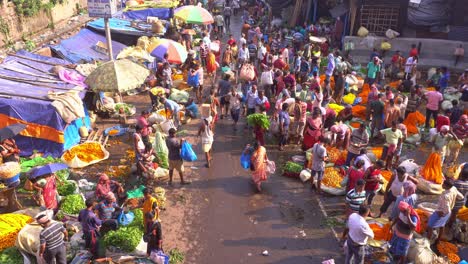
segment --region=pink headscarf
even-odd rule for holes
[[[399,210],[402,212],[403,212],[409,209],[410,211],[410,215],[415,216],[417,219],[416,227],[416,231],[419,232],[420,230],[420,218],[419,216],[412,206],[407,203],[403,201],[401,201],[398,206]]]

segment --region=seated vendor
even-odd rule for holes
[[[116,218],[118,214],[118,212],[122,210],[121,209],[116,202],[116,199],[114,193],[110,192],[105,196],[105,199],[98,204],[96,205],[95,210],[97,210],[99,219],[103,222],[102,226],[106,228],[107,230],[111,229],[112,230],[116,230],[118,227],[118,222]]]
[[[122,197],[123,193],[124,195],[124,190],[122,186],[119,182],[112,180],[108,179],[110,178],[106,175],[107,174],[101,173],[96,188],[95,194],[98,201],[102,201],[109,192],[111,192],[118,197]]]
[[[341,122],[339,121],[344,122],[349,121],[353,118],[352,111],[352,106],[348,104],[347,104],[343,110],[339,112],[336,118],[336,121]]]
[[[193,98],[189,98],[189,99],[185,106],[185,113],[186,117],[194,118],[194,119],[198,117],[199,112],[198,107],[194,102]]]
[[[0,142],[0,154],[3,161],[4,162],[9,162],[13,161],[15,162],[19,162],[19,155],[20,151],[14,139],[10,138],[11,139],[6,139]]]

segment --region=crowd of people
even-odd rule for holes
[[[355,71],[352,64],[352,49],[346,48],[344,53],[340,51],[343,24],[339,19],[329,24],[304,24],[290,29],[271,23],[271,11],[268,5],[261,1],[242,2],[230,0],[219,11],[212,0],[204,4],[213,14],[215,24],[200,27],[201,41],[197,43],[181,28],[181,41],[187,49],[188,57],[182,65],[171,64],[166,56],[157,63],[146,84],[150,88],[158,86],[165,88],[156,93],[149,92],[152,105],[138,117],[133,139],[138,174],[142,174],[152,163],[155,154],[149,137],[154,132],[148,119],[152,109],[164,109],[174,123],[165,141],[168,150],[169,172],[169,185],[173,184],[174,169],[179,173],[181,184],[191,184],[185,176],[181,150],[184,139],[177,136],[177,130],[181,127],[180,112],[184,110],[186,116],[202,119],[197,134],[200,140],[208,169],[213,165],[212,145],[215,140],[216,127],[221,119],[231,119],[234,132],[241,118],[256,114],[264,115],[271,122],[268,130],[260,125],[246,125],[240,129],[253,132],[255,142],[244,149],[244,153],[249,153],[252,178],[258,191],[262,190],[261,185],[272,171],[267,152],[268,134],[276,138],[279,151],[293,149],[297,146],[310,155],[305,165],[311,172],[313,178],[312,185],[320,195],[328,156],[327,149],[332,146],[348,153],[341,165],[346,169],[345,196],[347,227],[343,235],[343,244],[347,244],[346,263],[362,263],[365,255],[364,247],[374,235],[365,219],[369,216],[380,217],[386,215],[392,222],[391,254],[404,264],[413,232],[419,230],[421,223],[418,215],[414,210],[417,202],[416,187],[419,180],[400,164],[405,142],[409,136],[406,120],[414,113],[425,109],[425,131],[419,131],[423,138],[442,158],[442,163],[457,163],[459,153],[467,137],[468,69],[457,81],[451,80],[447,67],[442,67],[428,78],[426,90],[415,78],[419,53],[416,46],[412,46],[406,59],[400,50],[393,55],[390,64],[385,65],[379,50],[373,50],[364,75]],[[86,200],[86,208],[79,213],[87,248],[97,257],[99,240],[103,232],[118,229],[116,218],[123,209],[118,202],[125,199],[122,185],[101,173],[94,197]],[[436,241],[440,239],[445,225],[452,222],[457,210],[462,207],[455,200],[464,198],[467,191],[468,166],[463,166],[457,182],[448,178],[443,181],[444,192],[440,195],[437,209],[429,218],[427,238],[433,238],[433,229],[440,229]],[[41,233],[41,253],[48,262],[65,263],[65,247],[56,234],[67,232],[61,226],[51,222],[47,215],[42,214],[35,219],[45,228]],[[144,192],[143,213],[149,251],[162,249],[162,229],[159,219],[160,207],[148,187]],[[55,176],[51,174],[34,182],[38,200],[47,209],[57,209]],[[183,73],[185,80],[193,90],[193,96],[183,105],[169,98],[174,67]],[[392,175],[384,191],[384,201],[378,212],[374,212],[374,199],[383,182],[381,175],[383,170],[391,171]],[[461,94],[460,99],[451,101],[451,108],[442,109],[443,94],[452,86]],[[17,158],[14,142],[1,142],[0,152],[5,160]],[[241,12],[243,23],[240,36],[237,40],[232,33],[231,18]],[[383,146],[381,159],[371,159],[368,150],[371,146]],[[356,104],[364,107],[357,125],[353,126]],[[199,108],[208,104],[209,114],[203,116]]]
[[[203,33],[200,45],[188,47],[189,57],[181,67],[189,76],[198,75],[198,83],[192,84],[196,96],[188,102],[193,108],[209,103],[211,114],[203,119],[198,135],[202,137],[203,149],[206,156],[207,167],[211,167],[213,135],[218,119],[232,119],[233,130],[237,130],[240,118],[255,114],[265,115],[271,122],[268,130],[259,125],[245,125],[244,129],[254,133],[254,143],[246,147],[242,153],[249,153],[253,181],[258,191],[262,190],[261,185],[268,177],[270,171],[266,145],[267,133],[276,137],[279,151],[298,145],[311,155],[305,166],[311,170],[317,192],[322,193],[321,184],[328,159],[327,148],[331,146],[348,152],[342,165],[346,167],[346,215],[350,217],[342,239],[347,245],[347,263],[362,263],[367,239],[374,235],[365,220],[366,216],[381,217],[385,214],[392,222],[391,252],[401,264],[405,261],[413,231],[420,229],[420,219],[414,210],[417,201],[416,188],[418,178],[399,164],[404,148],[404,143],[410,136],[407,126],[409,121],[415,127],[413,115],[425,110],[424,128],[411,133],[424,136],[421,141],[426,142],[432,147],[432,151],[440,154],[443,163],[457,164],[459,153],[467,136],[468,120],[466,105],[468,101],[468,70],[457,81],[451,80],[447,67],[440,67],[427,78],[427,82],[421,84],[417,72],[419,49],[413,44],[406,57],[401,51],[396,51],[389,64],[385,64],[383,55],[376,48],[372,52],[364,74],[354,71],[352,63],[352,48],[345,44],[344,54],[340,50],[341,42],[340,19],[334,24],[310,24],[288,29],[271,23],[268,6],[259,1],[247,6],[242,13],[243,26],[238,40],[231,33],[231,17],[239,8],[239,1],[227,1],[224,13],[215,15],[215,27],[209,26]],[[447,178],[443,183],[444,191],[440,197],[437,210],[429,219],[427,237],[432,238],[434,229],[440,228],[436,242],[441,238],[445,224],[456,214],[455,201],[467,192],[464,187],[468,167],[462,165],[463,169],[457,182]],[[372,211],[374,199],[383,182],[381,174],[383,170],[390,171],[392,175],[385,190],[384,201],[377,213]],[[442,102],[448,89],[461,93],[461,98],[451,101],[451,108],[442,109]],[[178,170],[184,183],[179,155],[171,155],[171,183],[173,169]],[[383,150],[379,160],[369,158],[369,147],[382,146]],[[168,148],[180,152],[180,140],[173,141],[175,130],[171,130]],[[177,104],[167,99],[160,99],[164,106],[175,113],[179,111]],[[350,123],[356,120],[355,105],[363,105],[358,124],[353,127]],[[211,77],[212,85],[203,82],[205,72]],[[221,49],[210,50],[212,41]],[[227,33],[227,41],[222,43],[223,32]],[[216,72],[221,72],[221,77],[216,81]]]

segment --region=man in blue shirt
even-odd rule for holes
[[[367,67],[368,71],[367,76],[369,85],[372,85],[375,81],[378,73],[381,69],[381,66],[378,57],[374,57],[374,59],[370,62],[368,63]]]
[[[180,124],[179,117],[179,111],[181,110],[181,106],[180,108],[179,104],[172,100],[164,98],[161,98],[161,103],[164,105],[166,113],[167,113],[168,109],[172,114],[172,118],[174,121],[174,125],[178,128]]]
[[[255,113],[256,101],[258,97],[257,89],[256,85],[252,85],[251,89],[247,93],[247,116]]]
[[[438,84],[440,88],[440,93],[442,93],[443,94],[445,89],[448,87],[449,83],[450,75],[448,71],[447,67],[443,66],[445,67],[441,67],[441,76]]]
[[[79,212],[78,219],[82,226],[84,241],[85,239],[85,248],[89,249],[95,258],[98,258],[98,246],[99,240],[98,242],[99,236],[99,229],[102,225],[102,221],[97,217],[93,211],[94,206],[96,205],[96,200],[92,199],[87,199],[85,203],[87,208],[83,209]]]
[[[121,210],[119,206],[117,205],[115,195],[111,192],[110,192],[105,196],[105,200],[96,205],[95,209],[98,210],[98,215],[100,219],[104,228],[105,226],[107,230],[116,230],[118,227],[118,221],[113,217],[116,216],[116,210]]]
[[[188,102],[186,103],[185,110],[185,114],[187,117],[196,118],[198,117],[198,113],[199,113],[198,107],[194,102],[193,98],[189,98]]]

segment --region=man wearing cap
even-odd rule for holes
[[[149,136],[151,132],[151,127],[147,119],[150,115],[148,111],[147,110],[143,110],[140,117],[138,117],[137,121],[137,125],[141,127],[142,128],[141,133],[142,139],[144,143],[149,143]]]
[[[68,233],[63,224],[59,222],[51,221],[45,212],[42,212],[35,218],[38,224],[40,224],[43,228],[39,236],[40,240],[39,256],[44,259],[46,263],[53,263],[54,259],[56,264],[66,264],[66,249],[63,241],[68,241]]]
[[[212,144],[214,140],[214,134],[212,130],[213,126],[212,118],[211,116],[203,119],[203,121],[199,129],[198,133],[198,137],[202,137],[201,138],[202,149],[205,154],[207,163],[205,167],[210,168],[212,159]]]

